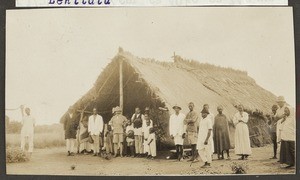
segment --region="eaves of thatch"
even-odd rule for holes
[[[146,59],[137,57],[128,52],[120,51],[101,73],[92,88],[73,105],[78,110],[85,109],[88,113],[94,106],[98,109],[102,115],[108,118],[110,117],[112,108],[119,105],[119,60],[123,59],[123,75],[124,97],[124,114],[128,116],[132,114],[136,105],[142,108],[149,106],[153,108],[166,107],[169,109],[175,104],[181,105],[183,112],[188,112],[187,104],[191,101],[195,103],[196,109],[198,113],[204,104],[209,104],[212,112],[216,114],[216,107],[221,104],[224,108],[224,113],[231,117],[236,111],[235,105],[242,104],[248,109],[253,111],[257,110],[265,113],[270,111],[270,107],[275,103],[276,97],[275,95],[256,84],[255,80],[248,76],[246,72],[232,69],[219,67],[194,61],[184,60],[176,55],[174,62],[161,62],[150,59]]]
[[[129,118],[134,112],[134,107],[139,107],[143,110],[146,107],[150,107],[150,116],[154,121],[154,125],[158,128],[157,132],[160,149],[168,146],[172,143],[168,135],[168,121],[173,105],[177,104],[182,107],[182,113],[188,113],[188,102],[194,102],[196,112],[200,112],[204,104],[209,104],[211,113],[217,114],[216,108],[221,104],[224,108],[224,113],[230,120],[237,111],[235,107],[239,104],[243,104],[246,109],[256,113],[250,113],[249,128],[252,146],[261,146],[270,142],[270,138],[265,120],[261,113],[269,113],[271,106],[277,101],[275,95],[261,87],[245,72],[228,68],[224,68],[191,60],[184,60],[179,56],[174,56],[174,62],[164,62],[137,57],[128,52],[121,50],[117,54],[101,73],[91,89],[73,105],[76,110],[78,118],[83,109],[85,116],[89,115],[93,107],[97,108],[99,112],[103,117],[105,122],[109,121],[112,115],[112,108],[119,105],[120,93],[119,80],[120,74],[119,69],[121,60],[123,63],[123,114]],[[233,147],[234,128],[230,125],[230,135],[232,147]]]

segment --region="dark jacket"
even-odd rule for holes
[[[65,139],[76,139],[77,129],[79,124],[78,119],[75,113],[73,113],[72,119],[69,114],[70,113],[67,113],[62,117],[61,122],[62,124],[63,122],[65,134]]]

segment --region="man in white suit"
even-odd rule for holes
[[[100,146],[99,141],[99,139],[103,130],[103,120],[102,116],[101,116],[97,114],[97,110],[95,107],[93,110],[93,115],[90,116],[88,122],[88,131],[94,142],[93,144],[94,156],[97,156],[99,153]]]

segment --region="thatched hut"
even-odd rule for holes
[[[256,84],[255,80],[248,76],[247,72],[201,63],[191,60],[185,60],[178,56],[174,56],[174,62],[161,62],[150,59],[140,58],[133,55],[131,53],[120,50],[119,52],[101,73],[94,85],[86,94],[77,101],[74,106],[79,112],[84,109],[88,114],[94,106],[99,110],[105,122],[109,121],[112,115],[112,108],[119,105],[119,79],[120,73],[119,71],[120,61],[123,61],[123,101],[124,103],[123,114],[130,117],[134,111],[135,106],[139,106],[142,110],[147,106],[151,108],[151,117],[158,128],[158,133],[161,144],[167,145],[170,140],[168,134],[168,119],[174,104],[178,104],[182,106],[182,112],[188,113],[188,103],[191,101],[195,103],[196,110],[198,113],[205,103],[209,104],[212,113],[217,114],[216,107],[221,104],[224,108],[224,113],[231,119],[236,111],[235,105],[242,103],[251,115],[251,121],[249,122],[252,145],[260,146],[270,141],[266,124],[264,120],[263,113],[269,112],[270,108],[275,102],[276,98],[275,95]],[[233,130],[230,136],[233,137]],[[169,109],[166,111],[161,109]]]

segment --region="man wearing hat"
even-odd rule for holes
[[[115,113],[116,113],[111,119],[109,123],[109,125],[111,125],[113,131],[113,135],[114,151],[114,157],[116,157],[118,152],[118,149],[120,149],[120,157],[123,157],[122,152],[123,154],[123,142],[124,136],[123,138],[124,132],[124,126],[127,121],[126,117],[122,115],[122,111],[120,107],[116,106],[118,107],[115,107]]]
[[[192,102],[190,102],[188,106],[190,110],[186,117],[184,121],[185,127],[186,125],[186,130],[188,141],[188,142],[191,146],[191,148],[192,158],[189,160],[187,161],[191,161],[195,162],[197,161],[196,156],[197,155],[196,153],[197,137],[198,117],[197,113],[194,110],[194,103]]]
[[[202,166],[200,167],[205,168],[210,167],[210,165],[212,161],[212,156],[213,152],[212,148],[213,138],[212,131],[213,127],[211,119],[210,119],[208,110],[204,108],[201,112],[202,116],[202,118],[199,124],[199,129],[197,145],[198,152],[200,156],[200,157],[205,164]]]
[[[176,149],[176,154],[179,162],[180,161],[181,161],[183,157],[183,141],[185,137],[185,131],[184,133],[185,127],[184,123],[185,115],[182,113],[180,113],[181,107],[177,105],[176,105],[172,107],[174,108],[175,113],[170,116],[169,125],[169,133],[171,137],[174,141]]]

